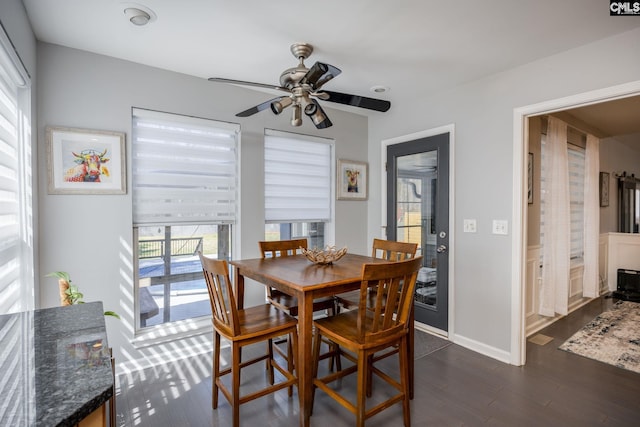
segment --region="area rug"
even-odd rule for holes
[[[451,342],[447,340],[425,332],[415,329],[414,330],[414,359],[418,359],[422,357],[426,356],[451,344]]]
[[[610,311],[605,312],[598,316],[565,342],[559,348],[566,351],[632,371],[640,373],[640,303],[625,301],[618,301]]]

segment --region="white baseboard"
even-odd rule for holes
[[[415,321],[414,324],[414,328],[423,332],[425,332],[445,339],[449,339],[448,336],[448,332],[433,327],[420,322]]]
[[[504,363],[511,364],[511,354],[507,351],[496,348],[457,334],[456,334],[449,338],[453,343],[461,346],[481,354],[492,358]]]

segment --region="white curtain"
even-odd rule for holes
[[[599,231],[600,227],[599,218],[599,139],[588,133],[586,143],[585,172],[584,201],[584,258],[583,293],[583,297],[594,298],[599,296],[599,270],[598,265]]]
[[[539,313],[545,316],[554,316],[556,312],[563,315],[568,313],[568,303],[570,268],[570,208],[567,133],[567,126],[565,122],[549,116],[548,124],[545,163],[546,178],[544,200],[545,208],[543,260],[543,267]]]

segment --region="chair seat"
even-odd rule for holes
[[[337,295],[335,297],[336,302],[338,307],[342,306],[346,309],[357,308],[359,303],[360,291],[356,290],[357,291],[352,291]]]
[[[271,304],[293,316],[297,316],[299,309],[297,298],[293,296],[275,290],[271,290],[271,296],[267,298]],[[326,298],[318,298],[313,301],[313,311],[315,312],[325,310],[335,310],[335,303],[334,298],[328,297]]]
[[[360,290],[356,290],[336,295],[335,298],[336,305],[339,309],[340,305],[346,309],[358,308],[360,295]],[[376,294],[375,289],[371,289],[368,293],[368,299],[367,306],[370,307],[374,305],[375,301]]]
[[[235,336],[225,336],[228,340],[236,341],[248,339],[257,336],[263,336],[282,331],[291,327],[297,325],[297,319],[277,309],[270,304],[263,304],[263,305],[252,307],[238,311],[238,316],[240,327],[240,333]]]
[[[361,349],[370,349],[376,347],[382,343],[384,347],[390,346],[387,342],[395,336],[399,337],[407,332],[405,328],[399,328],[395,331],[387,335],[380,341],[370,340],[365,340],[358,336],[357,324],[359,315],[359,310],[353,310],[341,314],[316,320],[314,322],[315,327],[319,329],[321,334],[330,340],[348,348],[356,350]],[[364,321],[365,329],[369,330],[374,320],[374,313],[367,311]]]

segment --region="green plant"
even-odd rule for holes
[[[78,286],[72,284],[69,273],[60,271],[47,274],[46,277],[54,277],[58,278],[60,294],[61,305],[65,306],[68,305],[82,304],[84,296],[79,290]],[[115,311],[105,311],[104,316],[111,316],[120,319],[120,317]]]

